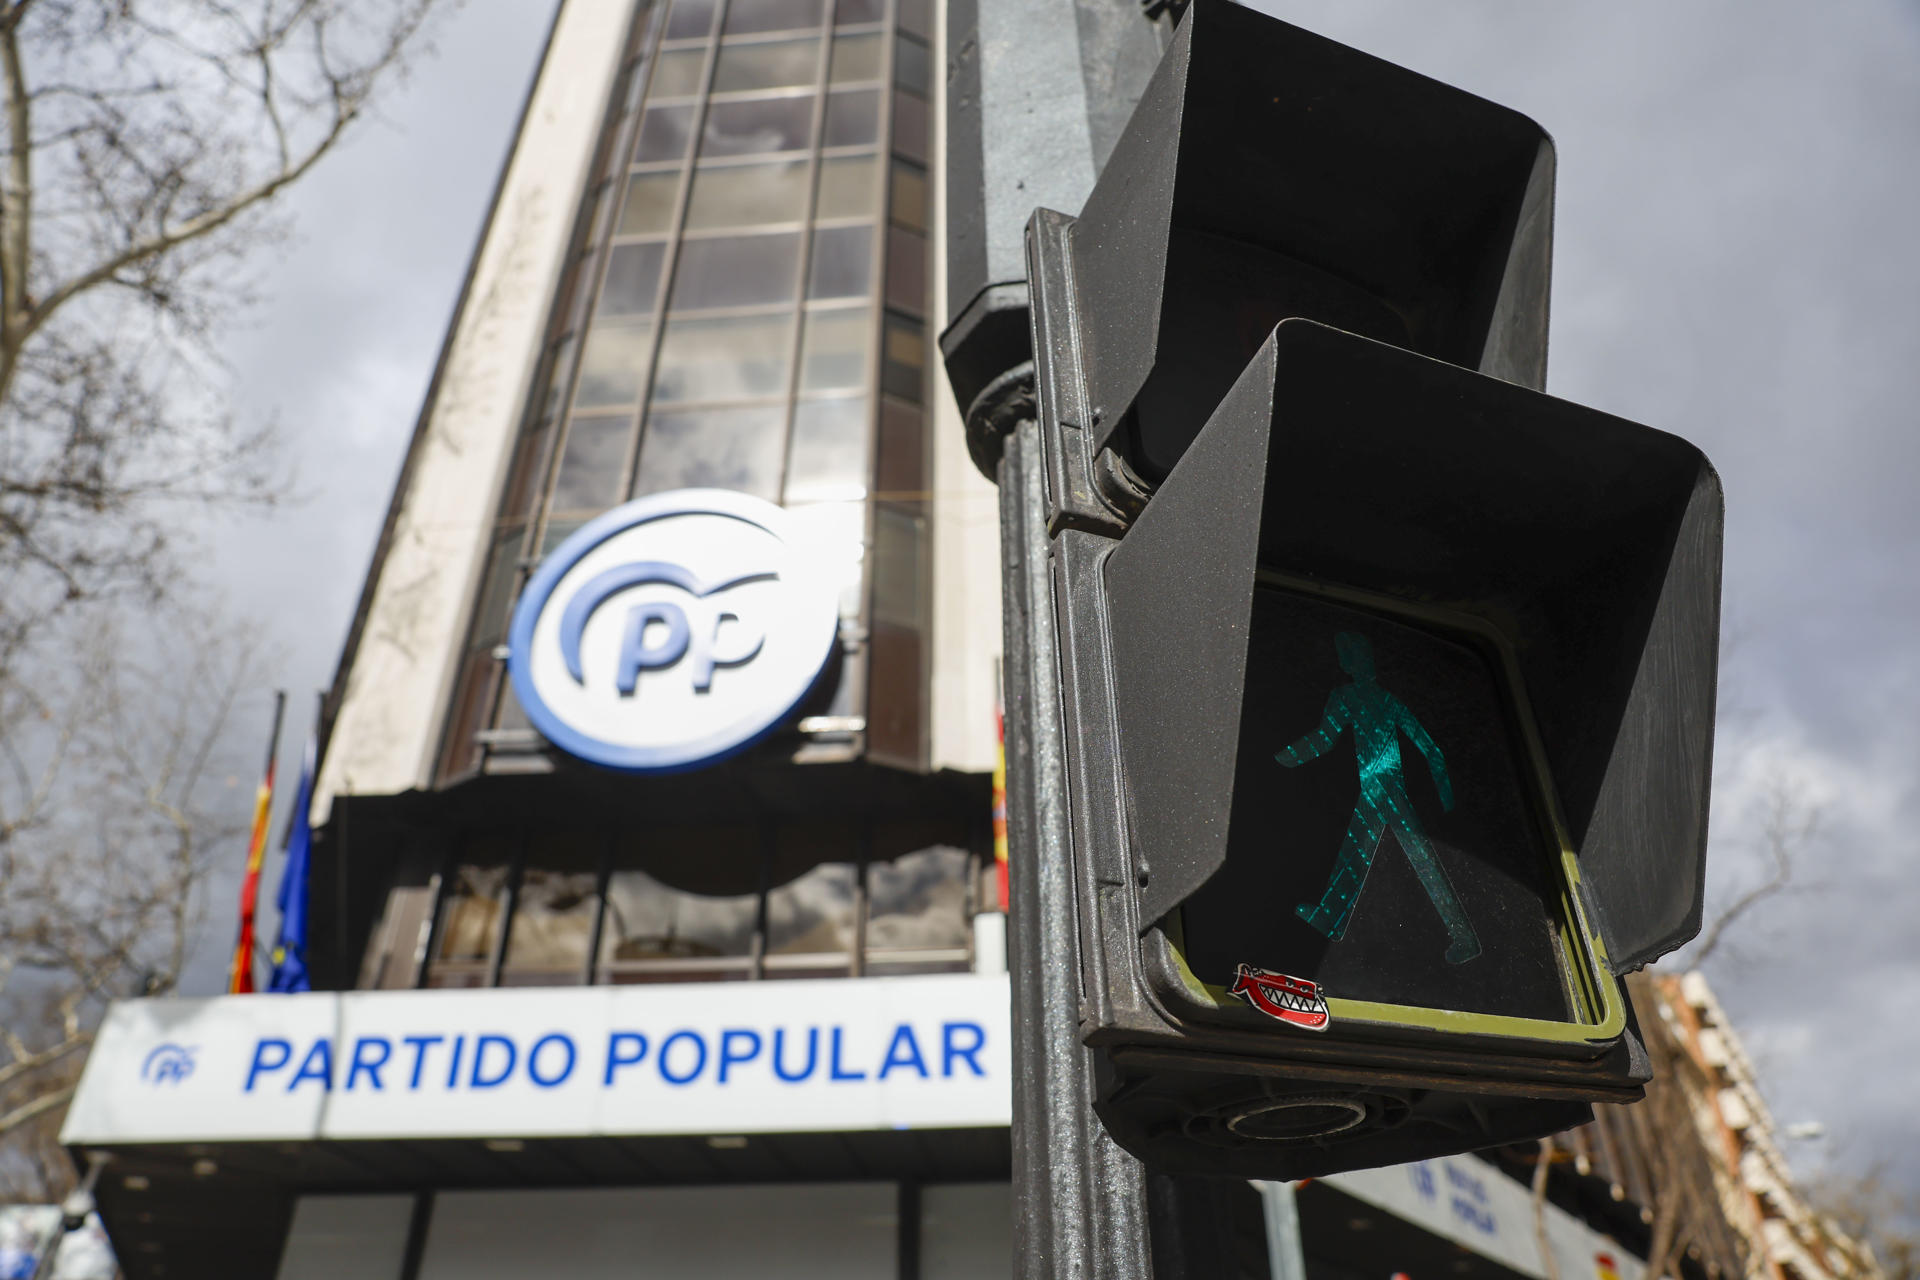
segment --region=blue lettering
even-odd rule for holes
[[[689,1030],[682,1030],[667,1037],[661,1045],[658,1060],[660,1074],[669,1084],[684,1085],[695,1079],[701,1072],[706,1064],[708,1052],[705,1042],[697,1033]],[[669,1058],[675,1043],[685,1040],[693,1045],[697,1055],[692,1070],[683,1075],[674,1074],[669,1065]]]
[[[647,1038],[642,1033],[624,1031],[610,1033],[603,1084],[610,1087],[613,1083],[616,1070],[621,1067],[637,1064],[644,1059],[648,1048]]]
[[[1455,1195],[1451,1201],[1451,1206],[1456,1216],[1484,1234],[1494,1234],[1496,1230],[1495,1220],[1489,1212],[1461,1196]]]
[[[509,1077],[515,1065],[517,1054],[513,1042],[506,1037],[493,1034],[484,1034],[476,1037],[474,1058],[469,1083],[472,1088],[488,1088],[497,1087]],[[496,1075],[485,1077],[485,1061],[487,1049],[496,1045],[505,1051],[505,1064]]]
[[[527,1061],[527,1073],[536,1085],[545,1088],[554,1087],[564,1082],[571,1074],[576,1062],[576,1051],[573,1040],[563,1033],[551,1033],[536,1041],[530,1048]],[[542,1049],[551,1044],[556,1044],[565,1050],[565,1064],[558,1073],[550,1078],[542,1075],[538,1065]]]
[[[357,1077],[364,1071],[375,1091],[384,1091],[379,1072],[391,1056],[392,1044],[384,1037],[363,1036],[356,1040],[352,1053],[344,1088],[350,1092],[354,1087]],[[378,1058],[368,1062],[365,1051],[370,1048],[377,1048],[379,1052]]]
[[[987,1074],[977,1061],[977,1056],[983,1048],[985,1041],[985,1029],[978,1024],[970,1022],[950,1022],[943,1024],[943,1077],[951,1077],[955,1074],[954,1065],[956,1059],[963,1059],[975,1077],[983,1077]],[[959,1036],[962,1032],[970,1034],[970,1042],[964,1045],[959,1042]]]
[[[727,1083],[730,1066],[743,1064],[758,1059],[762,1046],[762,1039],[758,1031],[735,1029],[721,1032],[717,1074],[718,1083],[723,1084]],[[744,1052],[736,1053],[732,1047],[737,1041],[745,1043],[747,1047]]]
[[[904,1023],[897,1026],[878,1074],[879,1079],[884,1080],[892,1070],[898,1067],[912,1067],[924,1080],[929,1074],[911,1027]]]
[[[402,1043],[413,1047],[414,1051],[413,1065],[408,1086],[410,1090],[419,1090],[424,1062],[425,1051],[429,1046],[443,1041],[444,1037],[438,1034],[423,1036],[407,1036],[402,1038]]]
[[[316,1040],[287,1086],[287,1091],[292,1092],[303,1080],[312,1079],[320,1081],[324,1090],[330,1091],[332,1084],[332,1063],[330,1039],[323,1037]]]
[[[253,1091],[259,1074],[284,1068],[292,1058],[292,1044],[287,1040],[275,1038],[262,1038],[257,1041],[244,1088],[247,1093]],[[271,1063],[265,1059],[270,1048],[278,1051],[278,1056]]]
[[[816,1068],[819,1035],[817,1026],[807,1029],[807,1055],[805,1068],[797,1074],[791,1074],[784,1068],[784,1029],[776,1029],[774,1033],[773,1064],[775,1074],[782,1082],[795,1083],[803,1081],[812,1075]]]
[[[690,629],[685,613],[674,603],[661,601],[638,604],[629,611],[617,671],[616,686],[620,695],[633,695],[641,671],[669,668],[683,657],[689,645]],[[658,644],[648,645],[646,637],[655,624],[663,625],[667,632]]]
[[[830,1079],[834,1081],[854,1081],[867,1079],[865,1072],[846,1072],[841,1062],[844,1028],[836,1027],[832,1029],[831,1039]]]
[[[457,1087],[459,1071],[465,1043],[465,1037],[462,1033],[454,1038],[451,1061],[447,1079],[447,1089],[451,1090]]]

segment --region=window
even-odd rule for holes
[[[509,863],[505,848],[481,848],[474,850],[486,860],[456,866],[443,889],[427,986],[439,987],[490,986],[492,960],[506,913]]]
[[[668,98],[683,97],[699,93],[706,60],[706,51],[703,47],[664,52],[657,58],[648,94],[652,101]]]
[[[765,977],[810,977],[844,975],[849,971],[855,929],[858,870],[852,863],[828,863],[815,866],[791,882],[772,889],[767,896]]]
[[[619,503],[625,488],[627,452],[631,435],[631,414],[605,417],[576,417],[570,426],[551,500],[553,510],[598,512]]]
[[[655,243],[617,245],[611,250],[598,308],[599,315],[626,316],[647,316],[653,314],[666,245]]]
[[[785,410],[780,405],[736,408],[716,408],[654,413],[650,418],[641,454],[636,495],[696,486],[738,490],[776,501],[779,493],[784,445]]]
[[[809,94],[802,96],[715,103],[710,109],[702,135],[701,156],[707,158],[775,153],[805,149],[810,142],[816,97]]]
[[[858,308],[814,311],[808,314],[802,353],[801,392],[865,388],[872,331],[871,314],[864,306]]]
[[[713,93],[765,90],[814,85],[817,79],[820,45],[818,37],[765,43],[729,43],[721,47],[712,86]]]
[[[880,22],[885,17],[885,0],[836,0],[835,15],[836,26],[846,26]]]
[[[638,400],[644,367],[651,339],[651,327],[644,324],[619,324],[601,323],[595,325],[583,350],[575,399],[576,411],[631,405]]]
[[[802,401],[796,406],[784,498],[787,503],[860,500],[866,497],[869,477],[869,400],[864,396]]]
[[[640,173],[633,176],[628,185],[626,200],[617,232],[620,236],[651,235],[661,234],[670,230],[679,186],[678,172],[661,173]]]
[[[691,231],[800,221],[804,218],[807,198],[807,164],[803,161],[760,165],[701,168],[695,175],[686,221],[686,228]]]
[[[670,305],[679,310],[789,303],[795,299],[798,283],[800,233],[791,232],[766,235],[694,239],[683,244]]]
[[[820,26],[825,8],[825,0],[731,0],[724,25],[726,35],[790,30]]]
[[[664,39],[673,40],[706,36],[712,29],[717,0],[674,0],[664,32]]]
[[[679,161],[685,157],[692,134],[695,106],[654,107],[645,113],[639,130],[633,160],[639,164]]]
[[[829,95],[825,121],[823,145],[829,147],[871,145],[878,139],[880,94],[878,90],[835,91]]]
[[[830,157],[822,160],[815,214],[818,219],[874,216],[876,182],[878,175],[878,156],[870,154]]]
[[[724,317],[700,319],[678,318],[670,321],[661,348],[653,395],[653,403],[736,400],[784,394],[791,362],[793,317],[787,312],[775,315]]]
[[[835,86],[857,83],[878,81],[881,77],[885,46],[885,36],[878,32],[835,36],[832,43],[829,82]]]
[[[924,233],[928,225],[928,189],[925,169],[896,159],[892,166],[889,206],[889,218],[898,225]]]
[[[594,870],[560,870],[529,866],[523,873],[516,897],[500,982],[504,986],[535,985],[570,985],[585,982],[591,934],[599,911],[598,876]]]
[[[924,98],[928,95],[931,81],[930,56],[927,46],[912,38],[902,35],[896,40],[894,83],[898,86],[908,89]]]
[[[648,975],[678,971],[683,977],[746,977],[759,910],[758,895],[703,896],[672,888],[640,870],[621,870],[609,875],[600,960],[606,982],[648,981]]]
[[[807,295],[810,300],[864,298],[871,292],[872,260],[872,234],[869,226],[823,228],[814,233]]]

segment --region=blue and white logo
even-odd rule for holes
[[[509,634],[509,666],[514,690],[531,723],[554,744],[583,759],[613,768],[650,772],[697,768],[742,750],[780,725],[812,689],[832,652],[838,623],[835,585],[822,573],[822,558],[798,543],[784,510],[749,495],[720,490],[685,490],[638,499],[599,517],[573,534],[541,564],[516,606]]]
[[[161,1044],[147,1054],[142,1063],[140,1077],[151,1085],[178,1084],[191,1076],[194,1070],[197,1046],[185,1046],[170,1042]]]

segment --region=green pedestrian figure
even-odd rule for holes
[[[1274,756],[1285,768],[1297,767],[1327,752],[1347,728],[1353,731],[1361,790],[1330,880],[1318,905],[1298,904],[1295,913],[1330,940],[1341,940],[1378,848],[1389,826],[1449,933],[1446,962],[1461,964],[1479,955],[1482,948],[1406,792],[1399,739],[1403,732],[1424,757],[1445,811],[1451,811],[1455,801],[1443,754],[1427,730],[1406,706],[1377,682],[1370,642],[1361,635],[1344,631],[1334,639],[1339,665],[1353,680],[1330,693],[1319,726]]]

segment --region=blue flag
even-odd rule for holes
[[[304,959],[307,936],[312,835],[310,817],[316,757],[315,742],[310,738],[303,761],[299,786],[295,796],[285,862],[277,896],[280,918],[277,941],[272,953],[273,967],[267,991],[285,993],[310,991],[311,987]]]

